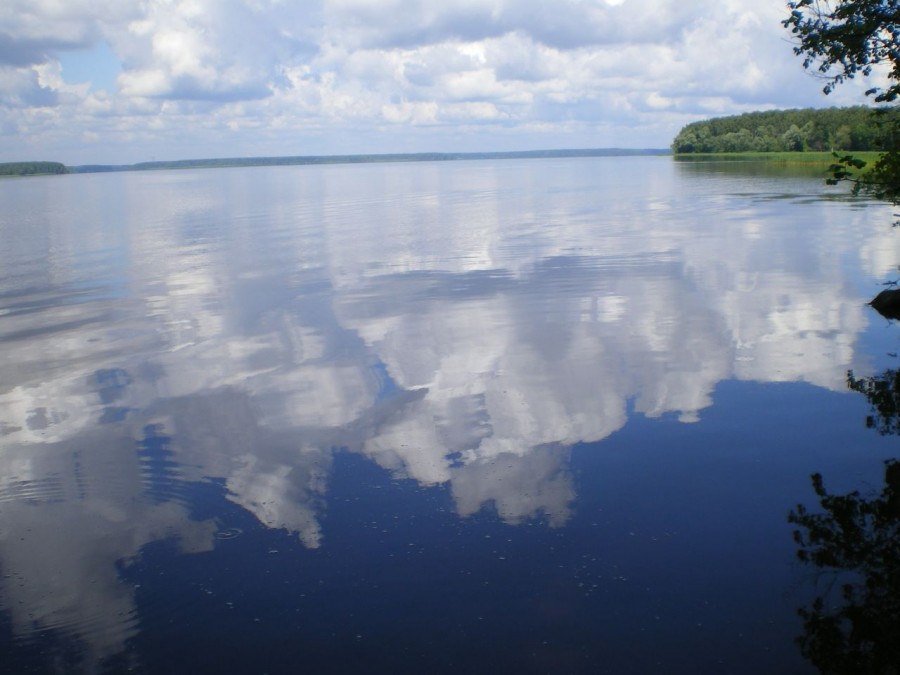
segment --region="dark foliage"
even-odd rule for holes
[[[867,93],[874,96],[876,102],[892,102],[900,96],[900,62],[898,58],[897,46],[900,39],[900,2],[896,0],[841,0],[835,3],[824,0],[795,0],[787,3],[792,15],[782,23],[800,40],[794,50],[797,55],[804,56],[804,68],[814,68],[826,78],[825,93],[830,93],[835,86],[858,75],[869,76],[875,66],[883,64],[890,68],[889,78],[893,83],[886,89],[872,88]]]
[[[819,569],[830,578],[831,588],[806,607],[799,610],[805,629],[798,642],[803,653],[823,674],[896,674],[900,668],[900,462],[891,459],[885,466],[884,487],[879,495],[866,497],[855,491],[845,495],[829,494],[819,473],[812,476],[813,487],[824,513],[810,513],[802,504],[789,514],[789,522],[799,527],[794,533],[800,560]]]
[[[788,521],[797,527],[793,534],[799,560],[818,569],[818,579],[828,582],[810,605],[799,610],[805,632],[797,639],[802,652],[823,674],[900,674],[900,461],[892,459],[885,462],[884,485],[879,494],[864,495],[858,490],[842,495],[828,493],[821,474],[812,475],[812,484],[822,512],[812,513],[802,504],[789,513]],[[883,435],[900,434],[900,370],[887,370],[878,376],[858,378],[848,371],[848,388],[865,396],[873,408],[865,423]]]
[[[847,384],[850,389],[865,395],[872,407],[871,414],[866,419],[866,425],[870,428],[876,429],[881,435],[900,434],[900,370],[886,370],[881,375],[870,377],[856,378],[851,370],[847,374]]]
[[[881,291],[869,304],[871,306],[883,316],[888,319],[896,320],[900,320],[900,289],[893,288]]]

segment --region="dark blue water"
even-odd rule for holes
[[[0,660],[4,672],[273,673],[815,673],[818,662],[799,611],[823,594],[823,570],[799,561],[788,515],[799,503],[821,512],[809,477],[818,471],[832,492],[877,493],[898,439],[866,426],[877,414],[865,396],[847,389],[847,373],[871,378],[897,366],[899,329],[864,304],[896,273],[898,250],[889,207],[846,199],[816,178],[679,166],[667,158],[592,158],[244,169],[66,176],[0,182],[0,576]]]

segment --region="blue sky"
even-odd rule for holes
[[[780,22],[787,12],[783,0],[457,0],[45,0],[3,0],[0,17],[0,161],[47,159],[74,164],[233,156],[449,151],[483,151],[600,147],[667,147],[683,124],[707,117],[768,109],[864,103],[865,82],[852,82],[825,98],[819,80],[804,71]]]
[[[69,85],[76,85],[87,82],[92,90],[103,89],[113,95],[116,91],[116,78],[122,71],[122,64],[105,40],[85,49],[63,51],[57,55],[61,68],[62,79]]]

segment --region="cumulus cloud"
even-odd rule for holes
[[[128,23],[124,31],[117,34],[113,44],[124,56],[126,66],[119,83],[123,95],[173,99],[248,100],[267,97],[280,82],[282,68],[315,51],[315,47],[305,42],[302,35],[312,17],[303,12],[282,10],[276,3],[249,3],[238,0],[197,0],[186,3],[153,2],[140,19]]]
[[[461,0],[443,4],[428,0],[322,0],[290,4],[276,0],[92,1],[9,0],[0,11],[0,127],[6,160],[48,153],[68,162],[135,161],[156,157],[398,151],[508,149],[605,146],[665,147],[683,124],[703,117],[761,109],[860,102],[863,84],[852,83],[827,100],[793,54],[780,20],[786,11],[781,0],[752,4],[731,0],[628,0],[620,3],[603,0]],[[107,43],[121,67],[114,90],[108,94],[41,80],[41,70],[53,69],[69,53],[88,50]]]
[[[132,3],[121,3],[102,0],[93,1],[73,0],[64,3],[56,2],[20,0],[7,0],[0,9],[0,65],[26,66],[44,63],[60,51],[89,47],[101,38],[105,24],[115,24],[126,18],[136,5]]]
[[[356,48],[406,48],[444,42],[476,42],[513,33],[526,35],[545,45],[561,49],[573,49],[586,46],[640,41],[653,42],[666,38],[703,13],[702,3],[690,3],[655,2],[651,5],[640,0],[615,4],[602,1],[560,0],[551,4],[538,0],[464,0],[451,3],[436,3],[429,0],[391,0],[387,2],[372,2],[368,0],[334,0],[326,4],[328,24],[335,27],[345,43]]]

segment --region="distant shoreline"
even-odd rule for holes
[[[564,149],[502,152],[416,153],[363,154],[347,155],[317,155],[303,156],[226,158],[144,162],[124,165],[108,165],[98,164],[66,167],[70,173],[86,173],[211,168],[279,166],[338,164],[449,161],[492,159],[564,158],[575,157],[634,156],[666,156],[672,154],[670,149],[639,149],[601,148],[597,149]]]
[[[67,166],[57,162],[18,162],[0,163],[0,178],[5,177],[91,173],[217,168],[346,164],[377,163],[434,162],[477,160],[529,159],[552,158],[668,156],[678,161],[721,161],[750,160],[826,166],[834,162],[834,156],[829,152],[804,151],[794,152],[683,153],[674,153],[669,149],[652,149],[597,148],[593,149],[560,149],[498,152],[420,153],[395,153],[377,154],[215,158],[144,162],[118,165],[98,164]],[[851,153],[871,163],[882,153],[868,151]]]

